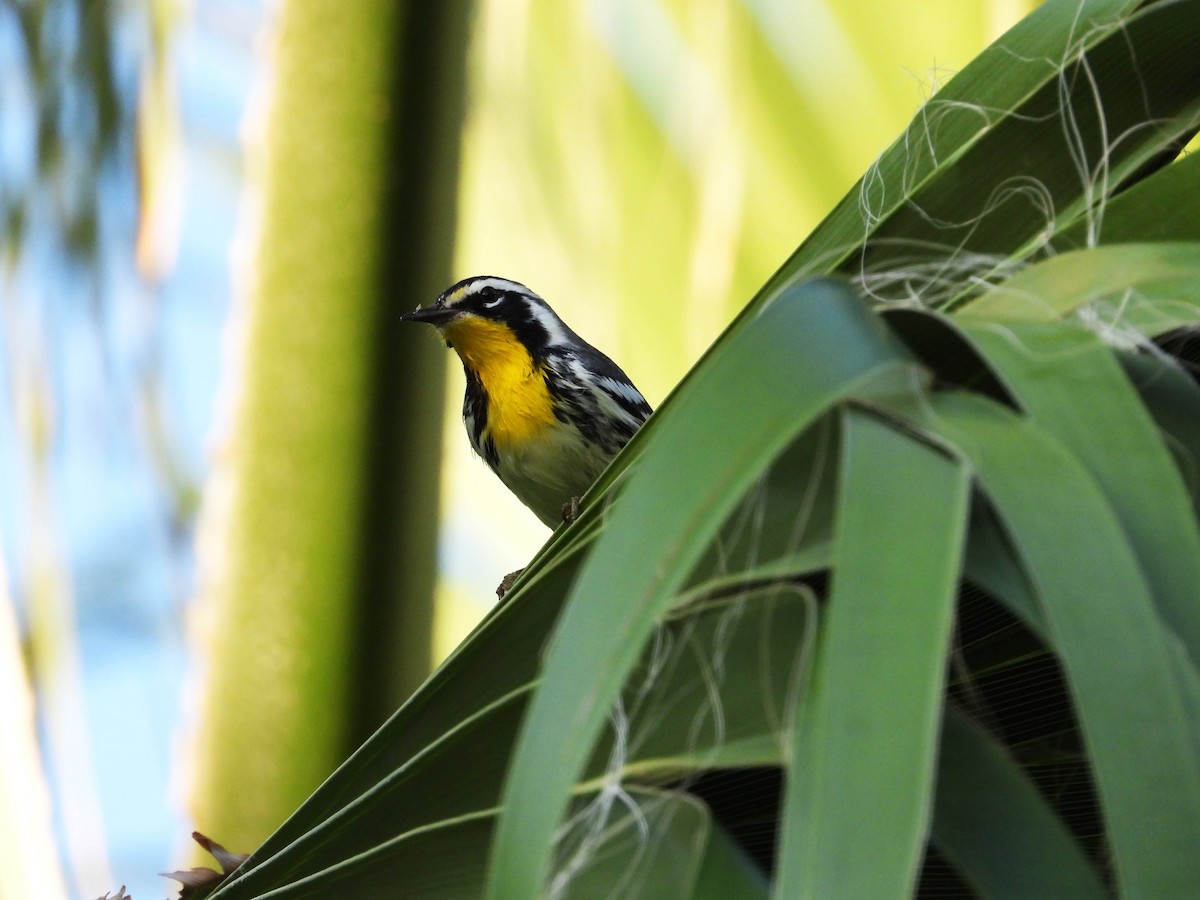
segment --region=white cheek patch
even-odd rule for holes
[[[538,322],[544,329],[547,335],[547,342],[549,346],[561,346],[569,343],[563,324],[551,310],[536,300],[526,298],[525,302],[532,318]]]

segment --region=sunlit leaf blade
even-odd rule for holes
[[[1048,897],[1103,898],[1109,895],[1093,866],[1086,860],[1075,841],[1026,776],[993,739],[952,707],[948,707],[943,722],[931,840],[940,852],[955,864],[960,873],[985,897]]]
[[[1200,243],[1154,243],[1115,245],[1061,254],[1033,265],[957,310],[959,317],[987,320],[1004,319],[1029,319],[1056,320],[1093,304],[1088,318],[1115,335],[1128,339],[1135,334],[1153,335],[1200,320]]]
[[[1057,323],[1017,322],[967,325],[965,331],[1024,410],[1048,432],[1070,446],[1095,479],[1117,515],[1167,623],[1187,647],[1193,660],[1200,660],[1200,606],[1196,601],[1200,577],[1200,532],[1183,481],[1153,422],[1111,351],[1090,331]],[[1196,285],[1200,291],[1200,250],[1197,246]]]
[[[969,473],[962,463],[860,412],[846,413],[832,591],[821,625],[817,663],[796,720],[783,816],[783,829],[775,897],[879,897],[908,895],[914,884],[929,821],[938,725],[940,721],[947,649],[959,576],[969,497]]]
[[[1128,896],[1185,896],[1200,880],[1200,858],[1193,851],[1200,843],[1200,754],[1189,719],[1194,692],[1181,673],[1173,639],[1156,613],[1149,588],[1118,520],[1095,483],[1072,453],[1037,426],[985,401],[958,393],[936,397],[926,425],[966,452],[1018,551],[1043,606],[1053,642],[1070,682],[1104,810],[1118,881]]]
[[[618,692],[660,614],[666,611],[691,568],[738,500],[789,442],[839,399],[883,376],[905,378],[906,356],[848,288],[826,282],[815,282],[787,290],[748,325],[743,335],[714,354],[676,405],[660,418],[653,453],[645,453],[610,513],[608,527],[585,563],[549,648],[542,676],[556,691],[538,693],[525,721],[505,793],[489,879],[490,897],[533,896],[540,891],[550,863],[552,838],[568,794]],[[697,436],[693,422],[721,416],[722,427]],[[832,345],[840,349],[836,355],[823,352]]]

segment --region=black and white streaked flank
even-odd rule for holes
[[[436,323],[449,344],[460,353],[466,377],[463,417],[472,446],[512,492],[552,529],[561,522],[563,504],[583,494],[614,456],[624,446],[651,413],[650,406],[622,370],[611,359],[575,334],[541,297],[523,285],[500,277],[476,276],[461,281],[444,291],[431,309],[411,314],[411,319]],[[479,319],[505,325],[528,352],[527,373],[516,387],[509,378],[489,396],[487,368],[465,343],[477,340],[471,323],[480,324]],[[537,405],[533,395],[541,396],[544,409],[548,393],[547,426],[506,441],[499,425],[500,417],[516,403]],[[462,343],[455,348],[456,335]]]

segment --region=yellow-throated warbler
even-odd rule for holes
[[[550,528],[563,521],[565,506],[581,496],[652,411],[642,395],[616,364],[573,332],[538,295],[519,283],[497,277],[477,276],[458,282],[440,295],[434,305],[402,316],[403,320],[433,324],[462,361],[466,378],[463,417],[471,444],[504,484]]]

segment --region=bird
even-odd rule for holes
[[[510,491],[550,529],[573,518],[580,498],[651,413],[651,406],[620,367],[570,329],[543,298],[519,282],[495,276],[469,276],[446,289],[432,305],[401,316],[402,321],[432,324],[462,362],[466,382],[462,416],[471,446]]]

